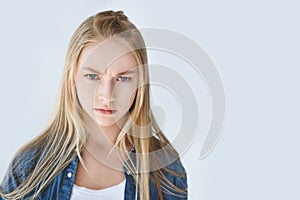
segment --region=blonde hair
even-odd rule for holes
[[[149,194],[149,185],[150,179],[154,179],[160,199],[163,199],[161,187],[172,193],[172,191],[182,194],[187,194],[187,188],[183,189],[176,187],[174,183],[170,182],[162,172],[161,166],[163,161],[159,158],[178,157],[178,154],[164,135],[159,128],[150,109],[149,88],[149,78],[147,64],[147,54],[143,38],[141,34],[134,25],[127,18],[122,11],[104,11],[88,18],[77,28],[72,37],[69,44],[66,56],[64,70],[55,108],[47,125],[40,135],[21,148],[17,153],[11,164],[11,171],[21,170],[18,161],[33,151],[36,152],[32,171],[28,172],[26,179],[14,190],[7,194],[0,192],[0,195],[7,199],[20,199],[29,193],[33,193],[33,200],[77,155],[82,162],[80,151],[83,147],[87,139],[88,133],[88,128],[83,120],[83,109],[80,104],[77,96],[75,84],[75,75],[77,68],[78,59],[83,49],[91,43],[118,35],[121,40],[126,42],[134,50],[133,52],[139,65],[143,65],[139,72],[141,76],[140,81],[145,82],[137,90],[137,94],[130,111],[131,122],[128,121],[118,137],[115,145],[125,150],[128,143],[134,147],[137,155],[143,155],[134,160],[129,157],[129,164],[125,162],[126,169],[133,175],[140,192],[140,199],[146,200],[150,199]],[[164,149],[162,156],[154,157],[150,157],[150,153],[160,150]],[[185,176],[167,169],[168,172],[180,176]],[[153,176],[149,175],[152,168],[153,170]]]

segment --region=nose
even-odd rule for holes
[[[112,103],[114,101],[113,92],[114,87],[113,82],[111,79],[105,79],[103,78],[98,84],[96,90],[96,95],[97,99],[98,99],[106,104],[108,103]]]

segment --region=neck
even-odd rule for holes
[[[118,122],[108,126],[100,126],[90,117],[89,117],[87,113],[84,118],[86,123],[89,128],[89,133],[86,144],[85,145],[88,149],[92,149],[94,151],[108,152],[113,148],[116,143],[117,137],[118,137],[120,132],[121,132],[121,126],[122,128],[126,121],[126,118],[124,117],[118,121]]]
[[[86,143],[85,143],[81,153],[85,161],[88,157],[92,157],[93,159],[105,164],[106,166],[110,166],[112,168],[120,170],[123,166],[121,157],[124,158],[127,154],[123,151],[116,147],[115,144],[120,132],[126,121],[126,118],[123,118],[116,123],[109,126],[101,126],[97,123],[86,113],[84,115],[84,119],[89,129],[89,134],[88,134]],[[128,145],[126,151],[128,151],[132,148],[131,145]],[[88,162],[91,160],[87,161]]]
[[[116,142],[116,140],[121,130],[119,126],[116,124],[112,124],[114,125],[106,126],[99,126],[99,128],[102,133],[107,139],[111,144],[115,144]]]

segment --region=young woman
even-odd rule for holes
[[[69,44],[65,62],[65,66],[56,106],[48,125],[40,135],[20,149],[13,158],[1,186],[0,199],[70,199],[74,200],[83,199],[140,199],[144,200],[153,199],[187,199],[187,179],[185,170],[176,151],[158,127],[150,109],[149,88],[149,80],[146,49],[142,36],[135,26],[129,21],[122,11],[104,11],[88,18],[79,26],[73,35]]]

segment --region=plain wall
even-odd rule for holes
[[[197,92],[201,109],[199,130],[194,141],[184,154],[182,160],[188,172],[190,199],[216,200],[223,199],[239,200],[268,199],[299,199],[300,167],[299,154],[300,150],[299,139],[300,100],[299,87],[300,62],[299,57],[300,53],[299,2],[290,0],[284,1],[257,0],[247,1],[177,1],[165,0],[139,1],[135,0],[121,1],[72,0],[60,1],[56,0],[48,1],[28,0],[30,1],[0,1],[0,40],[1,76],[0,80],[1,106],[0,174],[2,178],[13,154],[19,147],[38,134],[44,127],[48,119],[56,98],[63,68],[67,45],[74,30],[87,17],[99,11],[108,9],[121,10],[140,28],[155,27],[173,30],[189,37],[203,47],[214,62],[223,80],[226,96],[226,118],[221,138],[212,153],[203,160],[199,159],[200,148],[206,131],[209,125],[210,109],[211,104],[204,82],[191,81]],[[174,114],[179,113],[176,109],[167,114],[166,134],[172,139],[176,130]],[[164,102],[165,97],[157,87],[154,95],[158,102]],[[174,63],[170,55],[166,55],[166,63]],[[154,52],[152,60],[164,58],[157,58]]]

